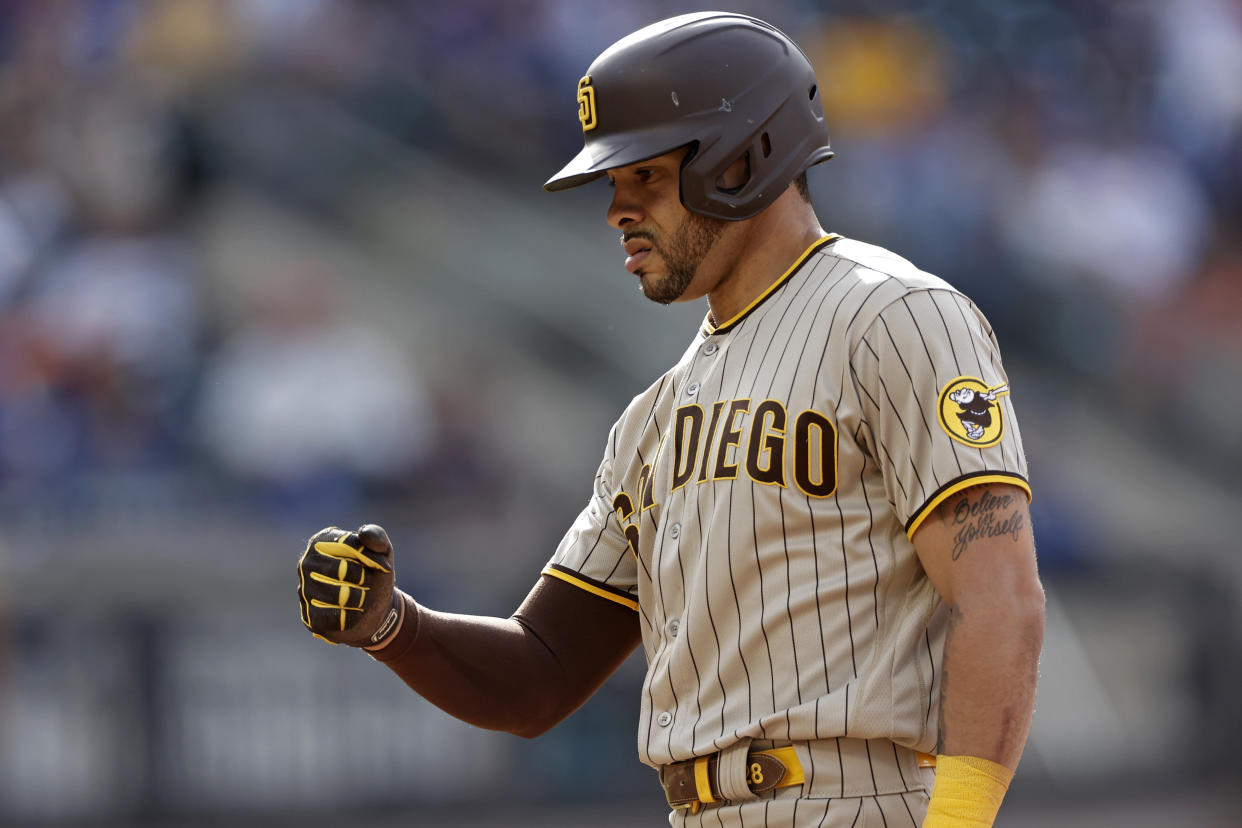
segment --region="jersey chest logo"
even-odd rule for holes
[[[697,404],[680,406],[674,414],[672,492],[692,482],[702,484],[711,481],[734,480],[743,475],[756,483],[786,487],[791,483],[808,496],[820,498],[831,496],[837,487],[837,431],[833,422],[820,412],[807,409],[792,417],[780,401],[768,399],[754,404],[749,397],[712,403],[710,413]]]
[[[1004,431],[1004,418],[1000,398],[1010,392],[1007,384],[989,387],[982,380],[972,377],[958,377],[950,382],[941,390],[938,401],[938,419],[945,432],[956,441],[970,446],[982,448],[994,445],[1002,439]]]
[[[697,484],[736,480],[742,475],[756,483],[787,488],[791,483],[808,497],[825,498],[834,494],[837,487],[837,428],[823,413],[807,409],[791,418],[781,401],[766,399],[753,406],[750,397],[712,403],[710,413],[697,404],[684,405],[674,412],[672,456],[659,462],[673,462],[669,494],[693,482]],[[632,553],[639,556],[642,513],[660,505],[655,496],[655,473],[652,463],[642,465],[635,483],[636,496],[620,490],[610,503]],[[662,438],[655,457],[661,458],[667,441]]]

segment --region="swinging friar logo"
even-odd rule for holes
[[[938,411],[940,424],[949,436],[961,443],[980,448],[993,445],[1001,440],[1004,430],[1004,418],[999,398],[1009,393],[1009,386],[1005,384],[990,386],[975,377],[959,377],[946,385],[939,394]]]

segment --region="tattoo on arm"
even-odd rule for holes
[[[948,672],[943,670],[941,678],[941,687],[937,725],[937,738],[935,754],[943,754],[945,751],[945,701],[948,676]]]
[[[1015,497],[1010,494],[995,494],[984,488],[976,497],[972,498],[966,492],[951,506],[947,504],[941,511],[941,518],[953,531],[952,560],[957,561],[972,543],[981,538],[1009,536],[1016,543],[1024,526],[1024,516],[1015,507]]]
[[[937,723],[937,739],[936,754],[942,754],[946,752],[946,706],[945,702],[949,691],[949,673],[947,659],[945,659],[940,680],[939,708]],[[962,617],[960,608],[955,607],[950,609],[946,638],[946,642],[951,638],[955,627]]]

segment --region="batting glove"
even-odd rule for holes
[[[302,621],[315,636],[334,644],[341,643],[361,647],[376,645],[392,632],[401,615],[401,593],[394,588],[393,549],[384,528],[369,523],[353,533],[334,527],[325,528],[311,537],[305,550],[298,562],[299,594]]]

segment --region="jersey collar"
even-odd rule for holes
[[[704,338],[727,332],[736,326],[788,281],[805,263],[813,254],[828,244],[842,237],[837,234],[830,234],[819,239],[806,249],[784,273],[740,312],[730,319],[719,325],[713,324],[710,312],[705,316],[699,332]]]

